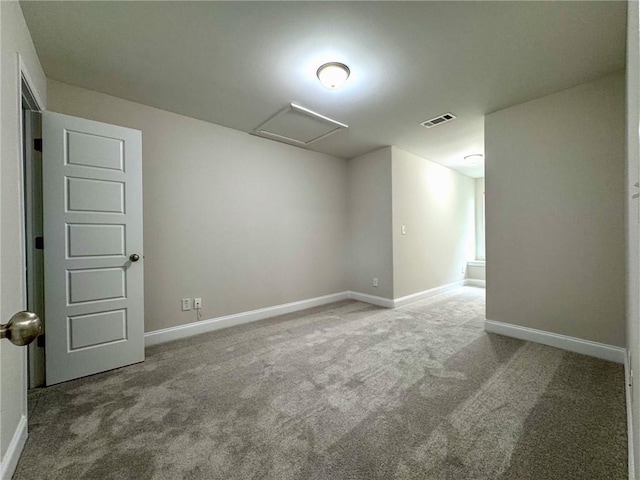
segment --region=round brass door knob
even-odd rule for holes
[[[132,262],[137,262],[140,258],[139,254],[135,253],[133,254],[131,254],[129,258]]]
[[[14,345],[21,346],[29,344],[38,336],[42,333],[42,323],[40,318],[34,313],[26,311],[15,313],[6,325],[0,325],[0,338],[8,338]]]

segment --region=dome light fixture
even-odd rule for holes
[[[317,71],[317,76],[321,83],[327,88],[333,90],[337,89],[343,86],[349,77],[350,73],[350,69],[344,64],[337,62],[329,62],[320,66]]]
[[[471,165],[476,165],[482,162],[483,158],[483,154],[472,154],[464,157],[465,162]]]

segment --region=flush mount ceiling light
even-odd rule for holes
[[[483,161],[483,155],[481,154],[472,154],[464,157],[465,162],[471,165],[476,165]]]
[[[350,74],[350,69],[344,64],[337,62],[330,62],[320,66],[317,71],[317,77],[324,86],[329,89],[337,89],[343,86],[347,80]]]

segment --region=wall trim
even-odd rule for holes
[[[18,58],[18,70],[19,78],[18,87],[20,95],[20,103],[22,100],[22,94],[21,83],[23,77],[29,88],[29,89],[40,111],[44,110],[46,106],[43,94],[37,89],[36,84],[33,80],[33,76],[30,72],[26,63],[23,59],[22,55],[18,52],[17,54]],[[21,103],[17,104],[21,106]]]
[[[625,364],[626,349],[624,348],[600,343],[536,329],[490,320],[485,320],[485,331],[491,333],[503,335],[546,345],[581,354],[587,355],[622,364]]]
[[[16,468],[27,439],[28,432],[27,426],[28,424],[26,415],[22,415],[5,455],[0,464],[0,480],[10,480]]]
[[[635,471],[634,453],[633,422],[632,396],[631,375],[631,370],[629,354],[628,350],[625,350],[624,370],[625,374],[625,384],[626,402],[627,420],[628,442],[628,474],[629,480],[636,480]]]
[[[486,288],[486,280],[478,279],[465,279],[464,281],[464,285],[467,286],[473,286],[477,287]]]
[[[214,318],[144,333],[145,347],[151,346],[208,332],[277,316],[331,303],[349,299],[348,291],[303,300],[234,314]]]
[[[419,292],[394,299],[392,303],[394,308],[401,307],[445,292],[462,286],[465,284],[464,280],[460,280],[455,282],[430,289]]]
[[[351,291],[347,292],[348,298],[386,308],[394,308],[394,300],[388,298],[366,294],[358,292]]]

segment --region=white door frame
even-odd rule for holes
[[[26,215],[25,190],[24,186],[25,182],[25,146],[23,143],[25,139],[24,135],[22,105],[23,96],[28,96],[35,104],[33,107],[39,112],[43,110],[43,103],[41,98],[37,91],[34,87],[34,83],[26,65],[18,52],[19,72],[19,81],[18,85],[19,95],[19,131],[21,148],[20,153],[20,213],[23,220],[21,223],[21,249],[22,271],[26,272],[27,268],[26,235]],[[24,400],[24,411],[27,412],[27,398],[26,389],[28,386],[28,372],[29,368],[28,357],[28,347],[24,349],[25,361],[24,383],[25,387]],[[27,310],[27,277],[25,272],[23,279],[22,286],[23,292],[23,309]],[[28,92],[23,92],[23,84],[27,86]]]
[[[28,415],[27,396],[27,350],[24,349],[23,365],[24,365],[22,392],[22,408],[23,414],[12,440],[0,464],[0,479],[11,478],[16,467],[28,435],[27,428]],[[23,80],[29,89],[29,92],[38,109],[44,108],[43,96],[37,90],[31,74],[21,55],[17,53],[17,77],[16,103],[18,107],[14,113],[18,128],[17,144],[22,147],[23,141],[22,109],[23,87]],[[19,161],[20,183],[19,191],[20,197],[20,210],[21,218],[24,218],[25,209],[24,188],[24,149],[20,148],[19,158],[14,160]],[[21,221],[20,237],[22,268],[24,273],[26,267],[25,222]],[[26,309],[26,276],[23,275],[22,284],[22,308]]]
[[[23,97],[27,106],[23,108],[23,152],[24,200],[26,280],[26,309],[39,315],[44,323],[44,281],[43,277],[44,267],[44,251],[36,248],[35,238],[43,236],[42,193],[42,166],[41,153],[35,150],[34,140],[42,136],[38,125],[41,121],[41,116],[32,97],[28,98]],[[45,371],[43,337],[39,338],[27,346],[28,369],[28,389],[44,386],[44,369]]]

